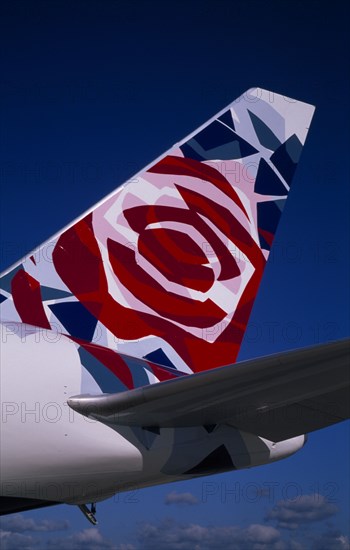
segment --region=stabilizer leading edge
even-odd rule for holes
[[[246,361],[222,368],[119,394],[73,397],[67,402],[75,411],[110,425],[141,426],[147,428],[162,428],[225,424],[231,425],[243,431],[258,435],[275,442],[285,440],[338,423],[350,417],[350,339],[340,341]]]

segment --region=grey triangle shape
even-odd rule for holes
[[[23,265],[21,264],[2,277],[0,279],[0,288],[11,294],[12,292],[11,283],[13,278],[18,271],[23,270]]]
[[[52,300],[59,299],[67,297],[72,297],[73,295],[72,293],[65,291],[45,286],[41,286],[41,292],[42,300],[46,301],[47,300]]]

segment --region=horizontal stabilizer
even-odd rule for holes
[[[163,428],[168,427],[185,427],[199,425],[231,424],[241,430],[261,436],[273,441],[281,441],[337,423],[350,417],[349,391],[350,387],[350,339],[340,341],[245,361],[228,366],[116,394],[84,395],[70,398],[68,402],[73,410],[107,424]]]

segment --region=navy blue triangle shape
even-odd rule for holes
[[[281,174],[287,183],[290,185],[302,150],[302,145],[297,136],[294,133],[287,141],[279,146],[276,150],[271,157],[272,162]]]
[[[230,110],[228,110],[219,117],[218,120],[222,122],[234,130],[235,130],[235,128],[234,123],[232,118],[232,114]]]
[[[49,305],[49,307],[54,314],[62,324],[70,335],[87,341],[91,341],[93,337],[97,322],[97,320],[78,300],[73,302],[66,302]]]
[[[285,199],[280,200],[263,202],[257,204],[258,220],[258,228],[267,231],[273,235],[275,235],[278,224],[281,216],[281,212],[284,205]]]
[[[264,195],[281,196],[286,196],[288,193],[285,187],[276,173],[275,173],[264,159],[261,159],[260,161],[257,175],[254,188],[255,193]]]
[[[160,347],[144,356],[145,359],[147,359],[152,362],[163,366],[167,366],[172,368],[174,369],[176,368],[174,364],[173,364],[165,353]]]
[[[249,156],[258,152],[254,147],[235,132],[226,126],[216,120],[198,133],[186,143],[179,146],[185,157],[201,161],[215,159],[219,158],[223,160],[230,160],[242,158]]]

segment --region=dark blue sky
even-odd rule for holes
[[[349,41],[348,37],[349,9],[345,1],[309,2],[209,1],[58,1],[21,1],[2,2],[1,30],[2,63],[0,268],[5,268],[62,227],[251,86],[263,87],[316,105],[316,112],[278,232],[272,257],[268,266],[241,351],[241,359],[349,336]],[[88,526],[78,511],[65,506],[25,514],[37,522],[46,518],[70,521],[70,527],[61,531],[55,526],[39,533],[42,547],[52,547],[45,541],[56,539],[55,548],[79,548],[85,535],[85,548],[122,548],[121,543],[133,544],[135,548],[151,548],[142,520],[152,525],[158,545],[169,531],[178,542],[181,525],[195,524],[203,529],[199,549],[213,548],[226,528],[238,527],[246,538],[252,523],[276,527],[268,512],[280,499],[293,496],[292,485],[301,488],[303,498],[317,492],[333,498],[337,511],[322,503],[324,513],[299,524],[297,532],[278,526],[281,540],[291,549],[291,538],[310,547],[345,548],[339,534],[346,534],[349,520],[349,424],[343,424],[311,435],[307,446],[295,457],[268,467],[150,489],[106,502],[98,507],[101,524],[99,534],[82,533]],[[192,493],[199,503],[191,505],[163,504],[169,492]],[[268,482],[277,482],[273,503],[263,493],[255,500],[249,494],[251,482],[262,490]],[[21,536],[39,538],[36,531],[17,527],[7,548]],[[222,496],[238,482],[240,502]],[[215,493],[203,501],[208,482]],[[183,548],[192,548],[188,531]]]

